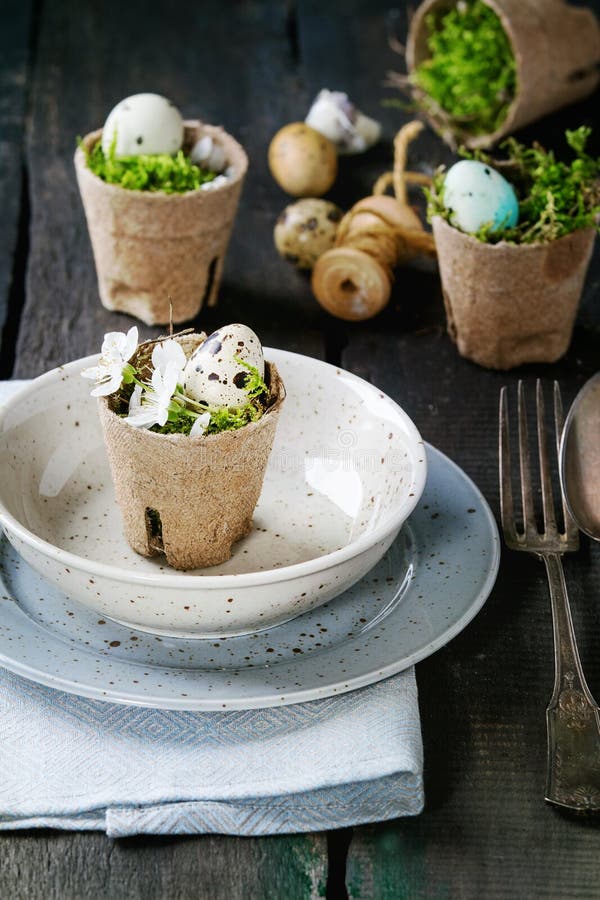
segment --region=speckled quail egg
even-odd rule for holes
[[[174,154],[181,149],[184,136],[184,127],[181,115],[177,108],[165,97],[151,93],[141,93],[126,98],[118,103],[109,114],[104,126],[102,136],[102,148],[105,154],[109,152],[116,133],[115,155],[119,157],[143,154]]]
[[[286,207],[278,218],[274,231],[274,241],[279,254],[300,269],[311,269],[321,255],[334,245],[337,229],[343,213],[334,203],[320,199],[304,198]]]
[[[281,188],[289,194],[296,197],[320,197],[330,189],[336,178],[338,165],[336,148],[330,140],[314,129],[302,122],[294,122],[280,129],[271,141],[268,152],[268,162],[271,173]]]
[[[212,135],[204,135],[195,143],[190,153],[190,157],[193,163],[212,172],[221,173],[225,169],[227,162],[225,151],[223,147],[213,139]]]
[[[485,163],[474,160],[461,160],[450,168],[445,177],[443,188],[443,203],[445,208],[450,211],[450,223],[466,233],[474,233],[486,225],[491,225],[490,231],[499,231],[517,225],[519,214],[519,204],[514,188],[500,173]]]
[[[256,368],[261,376],[264,377],[264,359],[261,343],[254,331],[242,324],[230,324],[217,329],[197,348],[186,364],[183,375],[185,393],[192,399],[207,404],[210,408],[241,407],[249,401],[245,389],[250,372],[238,361],[241,359]]]

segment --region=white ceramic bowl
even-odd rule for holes
[[[360,378],[315,359],[267,348],[264,354],[277,365],[288,391],[251,534],[235,545],[232,558],[220,566],[183,573],[173,571],[158,557],[148,560],[132,551],[123,538],[119,511],[115,500],[95,402],[89,395],[89,384],[79,373],[97,357],[75,361],[35,379],[5,406],[0,416],[0,521],[12,545],[36,570],[76,600],[106,616],[145,630],[169,635],[214,636],[248,632],[288,620],[336,596],[367,573],[383,555],[420,498],[426,479],[426,459],[422,440],[412,421],[394,401]]]

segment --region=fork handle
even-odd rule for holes
[[[600,714],[585,680],[579,657],[569,604],[561,554],[542,554],[549,582],[553,619],[555,666],[555,681],[553,694],[546,712],[548,741],[548,762],[546,800],[560,806],[580,811],[600,811]]]

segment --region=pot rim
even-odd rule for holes
[[[86,164],[84,152],[81,145],[77,146],[74,156],[74,162],[76,170],[100,185],[108,192],[147,199],[155,203],[171,201],[179,202],[192,198],[215,196],[232,188],[243,180],[247,172],[249,161],[245,150],[241,144],[221,126],[217,126],[198,120],[184,120],[184,128],[188,131],[195,129],[204,130],[216,139],[220,139],[225,149],[229,148],[236,151],[239,155],[240,159],[233,174],[223,183],[209,190],[198,189],[168,194],[163,191],[149,191],[125,188],[120,185],[108,183],[93,172]],[[87,146],[91,149],[100,141],[103,129],[97,129],[87,133],[82,139],[80,143]]]

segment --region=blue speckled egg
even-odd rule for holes
[[[466,233],[474,233],[484,226],[491,223],[491,231],[497,231],[517,225],[519,214],[519,206],[514,188],[501,174],[487,164],[473,160],[461,160],[449,169],[444,180],[443,193],[443,203],[445,208],[450,211],[450,223]]]

